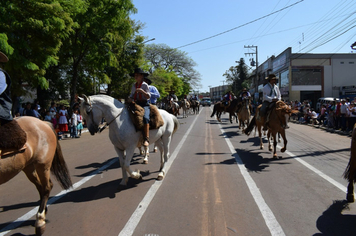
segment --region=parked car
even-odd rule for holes
[[[211,99],[209,98],[202,98],[201,103],[202,106],[211,106]]]

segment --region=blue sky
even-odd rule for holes
[[[258,61],[260,65],[273,55],[277,56],[287,48],[292,46],[292,53],[351,53],[350,45],[356,41],[356,0],[258,0],[254,1],[228,0],[213,1],[209,0],[181,0],[177,1],[163,0],[132,0],[138,11],[132,18],[146,25],[140,33],[148,39],[155,38],[151,43],[160,44],[165,44],[172,48],[176,48],[187,53],[189,57],[197,63],[196,69],[201,75],[201,86],[193,88],[202,92],[209,91],[209,86],[217,86],[225,84],[223,74],[241,58],[245,59],[246,63],[250,65],[250,59],[256,56],[248,56],[244,53],[253,53],[255,50],[244,48],[244,46],[253,45],[258,47]],[[190,44],[218,34],[220,35],[198,43]]]

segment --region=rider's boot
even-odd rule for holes
[[[27,136],[25,131],[19,126],[16,120],[6,121],[2,120],[2,124],[0,127],[0,156],[8,155],[9,154],[14,153],[23,152],[26,148],[25,144],[27,140]]]
[[[145,146],[145,147],[149,146],[149,124],[144,124],[143,131],[143,146]]]

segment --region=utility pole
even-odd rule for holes
[[[251,65],[252,66],[256,66],[256,68],[255,72],[256,72],[254,84],[255,89],[255,93],[258,93],[258,47],[256,46],[251,45],[253,46],[251,46],[247,45],[249,46],[244,46],[244,48],[255,48],[255,52],[249,53],[245,53],[245,55],[247,55],[251,56],[256,55],[256,61],[252,61],[254,60],[252,58]]]

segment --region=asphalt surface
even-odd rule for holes
[[[281,154],[279,146],[277,152],[279,159],[273,159],[266,142],[264,150],[259,150],[259,138],[253,134],[247,136],[238,129],[238,124],[229,124],[227,114],[222,115],[222,124],[210,117],[212,110],[208,107],[203,107],[198,115],[191,115],[187,118],[179,118],[180,127],[172,139],[168,173],[163,181],[156,181],[159,167],[159,154],[151,152],[148,165],[142,164],[142,157],[136,153],[131,164],[133,169],[140,169],[143,180],[130,179],[129,184],[126,188],[118,187],[121,180],[121,169],[117,160],[117,155],[108,137],[108,130],[94,136],[84,132],[79,140],[67,138],[60,142],[75,188],[56,197],[62,191],[54,179],[54,187],[51,193],[52,201],[48,208],[46,235],[193,235],[356,235],[356,207],[345,202],[347,182],[342,178],[342,174],[347,165],[350,153],[350,137],[310,126],[290,123],[290,128],[287,132],[287,152]],[[34,186],[21,173],[10,181],[0,186],[0,235],[33,235],[35,216],[29,214],[38,205],[38,194]]]

